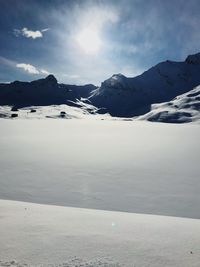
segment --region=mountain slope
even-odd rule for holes
[[[175,98],[171,101],[159,104],[153,104],[151,110],[151,111],[144,115],[139,117],[139,119],[144,120],[160,122],[175,123],[183,123],[195,121],[200,121],[200,85],[192,90]]]
[[[140,75],[133,78],[128,78],[121,74],[115,74],[110,78],[104,81],[99,88],[90,84],[82,86],[59,84],[54,76],[50,75],[45,78],[30,82],[24,82],[16,81],[9,84],[0,84],[0,105],[6,105],[18,107],[41,106],[65,104],[82,108],[77,101],[82,99],[86,103],[96,107],[97,113],[108,113],[113,116],[118,117],[130,117],[143,115],[150,112],[152,104],[170,101],[175,97],[191,90],[200,84],[200,53],[197,54],[188,56],[184,62],[180,62],[166,61],[158,64]]]
[[[72,101],[76,101],[74,100],[79,99],[82,97],[88,97],[90,92],[96,88],[94,85],[87,85],[81,86],[71,85],[59,84],[56,79],[53,75],[48,75],[45,79],[41,79],[30,82],[26,82],[16,81],[9,84],[0,84],[0,105],[10,105],[19,106],[42,105],[63,104],[67,104],[72,105]]]
[[[120,74],[116,74],[107,80],[103,82],[99,88],[95,90],[89,98],[93,105],[103,108],[113,116],[119,116],[130,117],[143,114],[149,111],[152,103],[158,103],[171,100],[176,96],[188,91],[200,84],[200,53],[194,55],[188,56],[184,62],[180,62],[166,61],[158,64],[142,74],[133,78],[128,78]]]

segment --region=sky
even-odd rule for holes
[[[91,83],[99,85],[115,73],[121,73],[129,77],[133,77],[140,74],[154,65],[165,60],[183,61],[190,54],[200,52],[200,33],[199,29],[200,21],[200,0],[194,0],[119,0],[27,0],[0,0],[0,82],[8,82],[16,80],[30,81],[44,77],[51,73],[55,75],[59,82],[71,84],[84,84]]]

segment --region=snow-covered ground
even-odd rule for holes
[[[13,120],[0,119],[1,132],[0,145],[1,150],[0,157],[0,198],[41,203],[90,208],[178,216],[185,217],[200,218],[199,206],[200,200],[200,182],[199,178],[200,168],[199,162],[200,154],[200,129],[199,125],[188,124],[183,125],[159,124],[147,122],[92,120],[27,120],[23,119]]]
[[[24,267],[28,266],[57,266],[119,267],[123,266],[132,267],[177,267],[198,267],[200,260],[200,214],[199,210],[200,196],[199,164],[200,152],[200,126],[195,124],[167,124],[138,121],[103,120],[99,119],[66,120],[56,119],[18,119],[10,120],[0,119],[1,138],[0,143],[0,266]],[[41,203],[35,205],[29,202]],[[162,216],[158,215],[169,215],[174,217]],[[40,204],[54,204],[52,206]]]
[[[18,116],[14,118],[16,119],[47,119],[52,118],[56,119],[60,118],[65,119],[75,119],[73,118],[80,119],[114,119],[108,114],[101,114],[96,113],[98,109],[98,108],[80,101],[75,102],[80,107],[76,107],[63,104],[63,105],[38,106],[31,106],[17,109],[17,111],[12,111],[12,106],[0,106],[0,118],[12,118],[10,117],[15,114]],[[95,114],[93,115],[95,116],[91,116],[91,113]]]
[[[195,267],[199,267],[200,257],[200,221],[195,219],[190,219],[150,215],[135,214],[118,212],[104,211],[44,205],[0,200],[0,210],[1,214],[0,225],[0,266],[24,267],[28,266],[69,267],[133,267]]]

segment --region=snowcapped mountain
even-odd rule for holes
[[[0,84],[0,105],[11,106],[18,108],[34,106],[48,106],[65,104],[79,108],[84,110],[86,104],[88,113],[91,109],[88,105],[92,107],[91,113],[94,114],[100,113],[104,114],[108,113],[112,116],[117,117],[131,117],[147,115],[139,118],[145,118],[152,121],[175,122],[187,122],[195,120],[200,110],[199,97],[195,98],[190,96],[193,92],[186,94],[191,90],[200,84],[200,53],[188,56],[184,62],[174,62],[168,60],[158,64],[140,75],[133,78],[128,78],[121,74],[115,74],[110,78],[104,81],[99,88],[91,84],[81,86],[61,84],[57,82],[56,78],[51,74],[45,78],[29,82],[16,81],[9,84]],[[189,103],[192,105],[186,111],[184,105]],[[199,87],[193,90],[199,91]],[[178,98],[174,98],[180,95],[182,95]],[[165,103],[158,105],[163,102]]]
[[[97,88],[93,85],[89,84],[90,85],[79,86],[73,85],[59,84],[56,79],[52,74],[46,77],[47,78],[36,80],[31,82],[27,82],[15,81],[9,84],[0,84],[0,105],[12,105],[21,107],[25,106],[38,105],[66,104],[70,105],[74,104],[70,101],[76,101],[76,99],[81,99],[81,96],[85,98],[89,96],[90,92]]]
[[[151,111],[144,115],[139,117],[138,119],[140,120],[144,120],[160,122],[175,123],[183,123],[195,121],[200,121],[200,86],[197,86],[197,87],[190,91],[175,98],[171,101],[159,104],[153,104],[151,108]]]
[[[200,84],[200,53],[188,56],[184,62],[180,62],[166,61],[158,64],[142,74],[133,78],[128,78],[121,74],[115,74],[110,78],[103,82],[100,87],[95,90],[89,98],[92,104],[102,108],[107,112],[114,116],[129,117],[144,114],[149,111],[152,103],[158,103],[171,100],[176,96],[189,91],[196,86]]]

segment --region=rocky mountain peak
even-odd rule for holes
[[[52,84],[57,84],[57,80],[54,75],[51,74],[49,75],[44,79],[47,80],[49,82],[54,83]]]
[[[189,55],[186,59],[185,61],[189,64],[200,64],[200,53],[196,53],[198,54]]]

